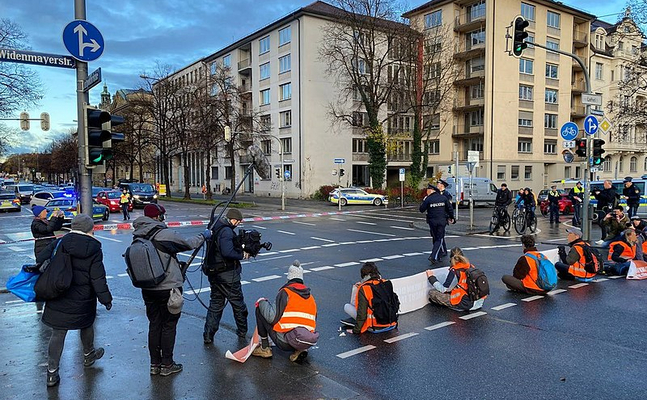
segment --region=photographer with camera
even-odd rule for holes
[[[231,208],[227,211],[226,216],[217,221],[212,230],[212,239],[208,241],[205,259],[203,263],[203,271],[208,277],[211,288],[210,302],[204,327],[203,338],[205,344],[213,343],[213,338],[219,327],[219,323],[228,300],[231,304],[237,328],[237,336],[244,340],[248,329],[247,321],[248,311],[244,301],[241,283],[241,265],[240,260],[249,258],[249,253],[243,251],[243,246],[234,230],[244,219],[240,210]]]
[[[626,229],[629,224],[629,220],[622,206],[619,205],[614,208],[604,217],[600,223],[606,233],[606,237],[596,243],[602,247],[607,248],[609,247],[610,243],[620,239],[622,232]]]

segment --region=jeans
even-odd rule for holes
[[[173,314],[168,311],[167,303],[170,296],[170,290],[149,290],[143,289],[142,296],[146,306],[146,314],[149,321],[148,343],[151,365],[170,365],[174,363],[173,354],[176,336],[176,329],[181,313]]]
[[[639,204],[627,204],[628,208],[628,217],[630,218],[637,214]]]
[[[576,203],[578,204],[574,204],[574,209],[573,224],[578,225],[581,223],[581,217],[582,203]]]
[[[48,348],[48,367],[49,371],[56,371],[59,367],[60,360],[64,346],[65,340],[68,330],[62,329],[53,329]],[[83,347],[84,354],[88,354],[94,350],[94,332],[93,326],[88,327],[80,330],[80,336]]]
[[[204,330],[204,337],[212,339],[219,328],[219,324],[225,307],[228,301],[231,305],[237,327],[237,336],[245,336],[248,330],[247,321],[248,312],[244,300],[241,283],[240,272],[240,268],[237,269],[214,274],[208,276],[211,288],[210,303],[208,308]]]
[[[630,266],[631,261],[628,261],[620,263],[615,262],[611,261],[604,261],[604,271],[613,275],[626,275]]]
[[[570,267],[569,265],[562,262],[557,262],[554,264],[559,276],[561,279],[572,280],[576,278],[571,274],[568,271]]]

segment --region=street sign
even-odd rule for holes
[[[604,110],[595,109],[591,109],[590,112],[591,115],[600,116],[604,116]]]
[[[473,170],[476,165],[476,163],[474,162],[468,162],[467,161],[466,166],[470,174],[474,171]]]
[[[100,83],[102,79],[101,68],[98,68],[98,69],[92,72],[87,78],[84,82],[83,87],[83,91],[86,92],[88,91],[99,83]]]
[[[597,94],[591,94],[583,93],[581,96],[581,100],[582,104],[587,105],[594,105],[601,106],[602,104],[602,96]]]
[[[599,125],[599,129],[602,133],[607,134],[609,130],[610,130],[612,126],[610,121],[605,117],[601,123]]]
[[[571,141],[575,139],[577,136],[579,132],[579,128],[578,127],[575,123],[571,122],[567,122],[562,125],[562,126],[560,130],[560,134],[563,139],[567,141]]]
[[[405,168],[400,168],[399,171],[399,180],[400,182],[404,182],[405,180]]]
[[[594,167],[596,166],[590,168],[591,173],[592,172],[599,172],[603,170],[599,167]]]
[[[84,20],[74,20],[67,25],[63,31],[63,41],[66,48],[75,59],[87,62],[96,60],[102,55],[104,47],[104,40],[99,30],[92,24]]]
[[[564,141],[563,144],[563,148],[568,149],[577,147],[575,141]]]
[[[335,158],[334,161],[334,163],[339,164],[343,164],[345,163],[345,159],[343,158]]]
[[[478,167],[479,165],[480,152],[478,151],[469,150],[468,153],[468,157],[467,161],[472,163],[475,165],[471,168],[473,169],[474,167]]]
[[[71,57],[67,56],[33,52],[29,51],[12,49],[0,48],[0,62],[10,62],[48,66],[68,68],[76,68],[76,61]]]
[[[597,118],[591,115],[590,115],[585,118],[584,123],[584,129],[586,133],[586,134],[591,135],[595,134],[597,132],[598,128],[598,122]]]
[[[290,170],[286,170],[285,169],[284,174],[286,180],[290,180],[291,176],[291,174]]]
[[[284,163],[293,163],[296,161],[293,159],[286,159],[288,160],[283,160]]]

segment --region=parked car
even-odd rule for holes
[[[16,211],[21,212],[21,205],[20,198],[13,192],[0,192],[0,211]]]
[[[19,197],[22,204],[29,204],[31,200],[34,193],[34,187],[32,184],[22,183],[17,183],[19,184],[5,185],[5,191],[10,192],[15,192]]]
[[[47,190],[45,191],[38,192],[33,195],[31,202],[32,207],[39,205],[40,206],[44,206],[51,200],[57,198],[65,198],[70,199],[74,197],[74,193],[70,192],[54,190]]]
[[[119,190],[127,189],[131,197],[132,202],[135,207],[139,206],[144,207],[146,204],[157,203],[158,194],[152,184],[144,183],[119,183]]]
[[[45,206],[48,211],[48,217],[49,219],[53,211],[58,210],[62,210],[64,213],[64,224],[69,224],[73,218],[78,214],[78,200],[74,198],[56,198],[49,201]],[[94,220],[100,220],[107,221],[110,213],[108,207],[93,200],[93,212],[92,216]]]
[[[564,192],[562,189],[559,201],[559,209],[560,213],[565,214],[570,214],[574,212],[574,208],[572,202],[567,193],[562,193]],[[540,202],[540,211],[543,216],[547,216],[549,213],[549,202],[546,198],[546,200]]]
[[[368,193],[362,189],[356,188],[338,188],[331,191],[327,200],[335,204],[341,203],[342,207],[348,204],[372,204],[378,206],[385,204],[388,204],[388,199],[385,195]],[[341,201],[340,198],[340,192],[341,194]]]
[[[121,206],[119,202],[122,193],[116,190],[109,191],[102,191],[97,193],[95,200],[99,203],[107,206],[110,212],[121,212]],[[129,205],[129,211],[133,211],[133,204],[132,201]]]

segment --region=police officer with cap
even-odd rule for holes
[[[431,235],[433,239],[433,248],[430,257],[431,264],[436,264],[442,256],[442,251],[444,240],[446,223],[454,223],[454,212],[447,197],[440,192],[439,188],[433,185],[429,184],[427,188],[428,195],[424,198],[422,203],[419,208],[420,213],[427,212],[426,220],[429,225]]]
[[[439,192],[448,198],[448,199],[451,203],[453,197],[446,189],[449,185],[445,180],[441,179],[439,179],[437,185]]]
[[[640,190],[637,186],[632,183],[632,177],[625,177],[623,182],[624,184],[623,194],[626,198],[626,201],[628,208],[629,219],[630,218],[637,214],[638,208],[640,201],[641,195]]]

